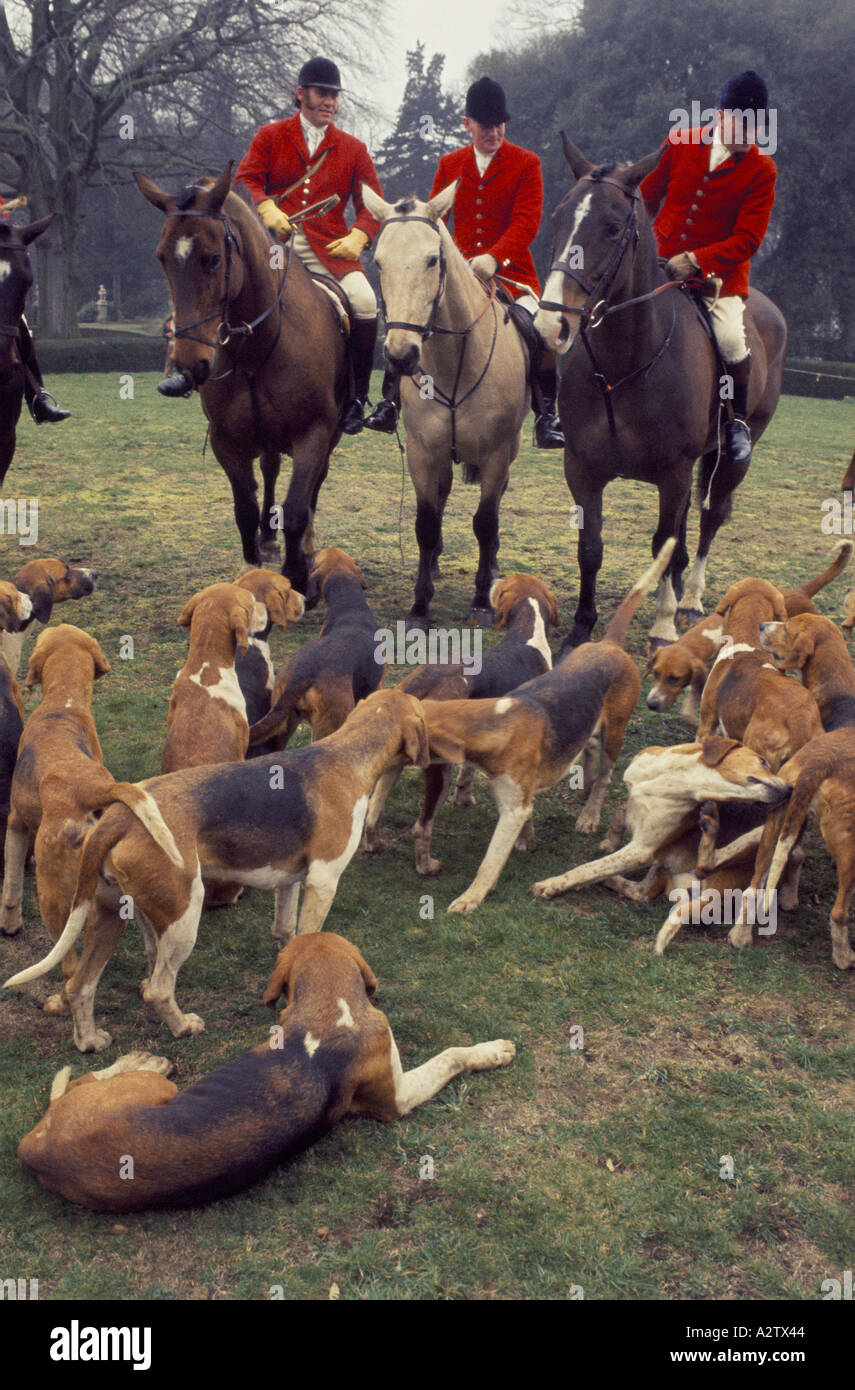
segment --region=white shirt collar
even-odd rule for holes
[[[312,126],[300,112],[300,123],[309,153],[312,156],[320,144],[323,140],[327,132],[327,128]]]
[[[473,146],[473,151],[479,172],[482,177],[495,154],[482,154]]]
[[[713,171],[731,157],[731,153],[722,142],[718,128],[717,127],[714,131],[710,152],[709,171]]]

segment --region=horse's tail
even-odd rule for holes
[[[855,451],[853,455],[842,481],[841,488],[843,492],[852,492],[855,487]]]
[[[855,544],[851,538],[845,538],[838,542],[833,551],[834,559],[827,569],[817,577],[801,585],[800,590],[810,598],[834,579],[849,563]]]
[[[663,545],[652,564],[636,583],[619,606],[601,641],[623,647],[630,622],[645,596],[657,585],[667,567],[676,544],[676,538],[671,537]]]

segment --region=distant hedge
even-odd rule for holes
[[[787,394],[825,398],[841,399],[846,396],[855,396],[855,364],[806,359],[790,358],[784,370],[783,392]]]
[[[108,372],[118,373],[163,370],[166,344],[162,338],[117,331],[97,336],[88,332],[84,338],[68,340],[37,339],[38,356],[45,376],[67,373]]]

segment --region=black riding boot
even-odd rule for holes
[[[400,376],[387,369],[384,373],[381,398],[374,410],[364,421],[365,427],[380,432],[394,434],[398,422],[400,407]]]
[[[750,429],[747,423],[749,378],[750,374],[750,354],[738,363],[727,363],[726,367],[733,380],[733,403],[734,419],[725,424],[725,437],[726,451],[733,462],[740,465],[749,463],[752,455],[752,445]]]
[[[532,370],[532,407],[535,414],[534,441],[535,447],[543,449],[564,449],[565,441],[555,409],[558,386],[557,359],[553,352],[542,351],[538,356]]]
[[[58,422],[70,417],[70,412],[57,406],[52,396],[43,389],[43,381],[35,349],[33,338],[26,320],[22,317],[20,321],[20,352],[22,362],[29,371],[25,372],[24,389],[25,398],[31,414],[36,424],[47,422]]]
[[[342,415],[342,431],[350,436],[362,431],[364,423],[363,416],[368,394],[378,327],[378,321],[376,317],[372,319],[354,319],[352,323],[350,347],[354,379],[354,399],[347,404]]]

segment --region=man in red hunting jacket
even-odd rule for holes
[[[468,89],[463,123],[472,143],[442,156],[428,197],[432,197],[456,180],[460,180],[453,205],[453,239],[478,275],[488,282],[495,274],[515,283],[502,287],[533,316],[536,311],[541,290],[529,248],[540,227],[543,199],[543,183],[539,156],[504,139],[508,115],[502,86],[488,77],[482,77]],[[541,351],[531,366],[536,447],[563,448],[564,441],[555,412],[557,369],[555,355]],[[384,398],[366,422],[372,428],[393,431],[397,418],[397,407],[384,381]]]
[[[361,184],[366,183],[382,196],[382,190],[365,144],[333,125],[341,88],[339,68],[330,60],[315,57],[300,70],[295,100],[299,112],[290,118],[260,127],[234,177],[246,187],[266,227],[279,237],[293,237],[293,250],[311,271],[328,273],[341,282],[353,310],[350,348],[353,361],[355,397],[346,408],[342,421],[343,431],[351,435],[361,431],[377,333],[377,300],[360,264],[360,254],[370,243],[380,226],[362,205]],[[341,201],[328,212],[293,228],[288,217],[335,193]],[[351,199],[357,216],[349,232],[344,215]]]
[[[640,186],[649,215],[656,216],[654,227],[660,256],[667,258],[667,274],[680,280],[699,274],[721,280],[720,292],[711,312],[716,337],[732,380],[734,419],[725,426],[727,450],[734,462],[747,464],[751,456],[751,437],[747,421],[750,360],[744,329],[744,303],[749,291],[749,264],[767,230],[775,195],[776,168],[770,157],[760,153],[756,143],[757,131],[768,131],[768,95],[765,81],[750,69],[727,82],[711,127],[672,130],[657,165]]]

